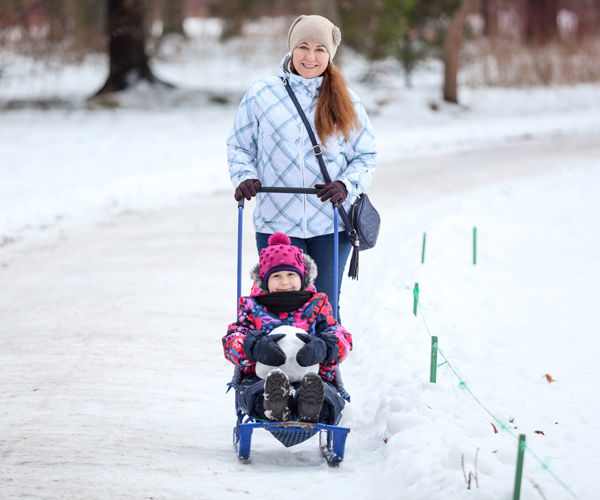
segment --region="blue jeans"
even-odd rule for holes
[[[318,274],[314,284],[318,292],[326,293],[333,308],[333,233],[318,236],[305,239],[293,237],[290,238],[291,244],[300,248],[314,260],[317,266]],[[339,317],[339,294],[345,265],[352,248],[352,244],[344,232],[339,232],[338,240],[339,244],[338,261],[338,314],[335,316]],[[268,247],[268,238],[272,235],[257,232],[256,236],[257,248],[259,253],[264,248]]]

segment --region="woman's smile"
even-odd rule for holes
[[[329,54],[324,45],[316,42],[306,42],[301,44],[292,51],[292,63],[294,68],[299,75],[305,78],[314,78],[321,75],[326,69],[329,62]]]

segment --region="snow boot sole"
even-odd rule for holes
[[[299,389],[298,404],[298,417],[300,421],[307,422],[317,422],[320,414],[324,399],[324,391],[323,382],[320,376],[314,373],[308,373],[303,378]]]
[[[264,393],[264,404],[265,414],[270,421],[288,421],[291,416],[288,404],[288,399],[291,393],[291,386],[288,378],[283,371],[274,368],[267,376],[265,380]]]

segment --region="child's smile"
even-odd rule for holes
[[[269,293],[280,292],[299,291],[302,287],[302,281],[300,276],[296,272],[290,271],[280,271],[269,275],[267,288],[268,286]]]

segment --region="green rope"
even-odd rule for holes
[[[518,440],[518,435],[507,425],[500,419],[493,414],[477,397],[470,388],[466,382],[459,374],[438,344],[437,351],[445,361],[437,366],[447,365],[455,376],[459,381],[458,387],[468,393],[474,400],[490,417],[500,428]],[[541,466],[545,470],[574,498],[578,498],[576,494],[570,489],[566,483],[562,480],[550,469],[549,465],[545,462],[533,451],[529,445],[524,443],[525,449]],[[427,332],[430,337],[434,337],[433,336],[427,324],[425,309],[421,300],[420,304],[420,316]]]

